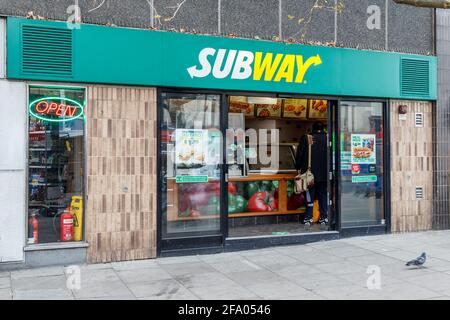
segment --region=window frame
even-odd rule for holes
[[[25,249],[29,248],[36,249],[40,247],[54,247],[61,248],[79,246],[81,247],[86,246],[87,241],[86,240],[87,202],[87,186],[88,176],[87,178],[88,168],[88,152],[89,148],[88,129],[88,119],[87,115],[89,104],[88,85],[83,85],[60,83],[26,82],[26,115],[25,132],[26,136],[25,155],[26,170],[25,175],[25,199],[24,203],[25,225],[25,240]],[[83,204],[82,208],[83,212],[82,237],[82,240],[77,242],[55,242],[32,244],[28,244],[29,218],[29,169],[29,151],[30,145],[29,141],[30,117],[29,111],[30,99],[30,89],[34,87],[50,88],[59,89],[77,89],[84,90],[84,97],[85,101],[84,112],[85,113],[83,125],[83,148],[82,165],[83,175],[82,180],[83,186],[82,190]]]

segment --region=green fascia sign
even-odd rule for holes
[[[58,75],[42,72],[25,73],[22,68],[23,46],[22,32],[23,26],[68,29],[67,23],[60,22],[7,18],[8,77],[15,79],[40,80],[126,85],[176,87],[189,88],[268,92],[298,94],[316,94],[325,95],[432,100],[436,100],[437,64],[436,57],[385,52],[293,44],[256,40],[250,40],[125,28],[85,25],[72,30],[72,73],[68,75]],[[429,94],[410,94],[406,97],[402,94],[400,64],[406,58],[429,62]]]

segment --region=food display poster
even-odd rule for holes
[[[376,164],[376,134],[351,134],[351,164]]]
[[[229,98],[229,112],[232,113],[241,113],[245,114],[246,117],[253,117],[254,115],[254,105],[249,103],[248,102],[248,98],[246,97],[237,96],[233,96]]]
[[[208,149],[208,131],[199,129],[176,129],[175,135],[176,139],[176,148],[175,146],[176,159],[175,161],[177,165],[182,166],[189,168],[195,166],[200,166],[205,164],[206,157]]]
[[[283,112],[283,117],[288,118],[293,118],[306,119],[307,115],[307,104],[308,100],[306,99],[285,99],[284,101]]]
[[[324,119],[328,118],[328,101],[326,100],[309,100],[308,117],[310,119]]]
[[[268,117],[281,117],[281,110],[282,100],[280,99],[276,99],[277,103],[275,104],[256,104],[254,105],[256,112],[257,117],[263,117],[261,118]]]

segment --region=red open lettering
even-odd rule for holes
[[[38,113],[46,113],[48,109],[48,105],[49,106],[47,102],[46,101],[42,101],[38,103],[35,108]]]
[[[60,104],[54,102],[50,103],[46,101],[42,101],[38,103],[37,103],[35,107],[36,112],[40,114],[45,114],[49,115],[52,114],[57,116],[60,117],[64,116],[65,117],[74,117],[79,108],[80,107],[67,105],[62,103]]]

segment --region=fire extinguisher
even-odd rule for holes
[[[28,238],[29,245],[30,244],[38,244],[38,230],[39,224],[36,214],[32,214],[30,218],[29,219]]]
[[[63,213],[60,218],[60,239],[62,242],[66,242],[73,241],[74,237],[74,220],[73,216],[70,211],[70,208],[67,208]]]

